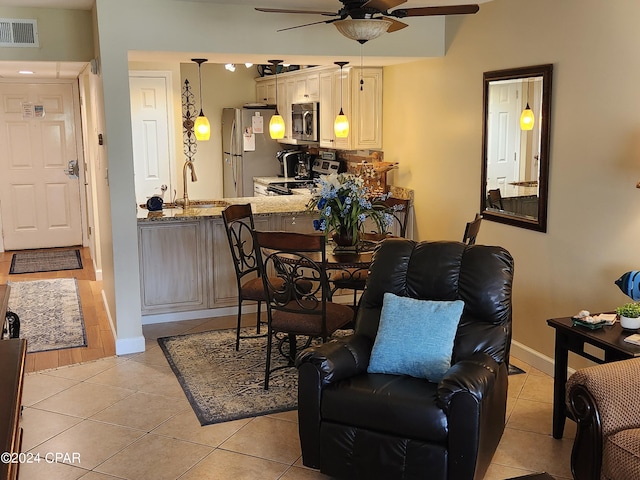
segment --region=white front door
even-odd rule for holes
[[[164,198],[168,202],[173,196],[174,185],[172,185],[171,168],[173,164],[173,144],[172,111],[170,99],[171,89],[171,77],[169,73],[161,72],[130,72],[130,85],[132,128],[135,184],[136,203],[144,204],[149,196],[162,193],[163,184],[168,191]]]
[[[80,191],[80,180],[78,176],[66,174],[70,161],[79,161],[79,146],[76,140],[76,123],[73,87],[71,83],[0,83],[0,209],[5,250],[27,249],[82,245],[82,233]]]

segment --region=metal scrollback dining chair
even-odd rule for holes
[[[466,223],[465,231],[464,232],[462,241],[468,245],[474,245],[478,234],[480,229],[482,218],[483,218],[481,214],[477,213],[474,220]]]
[[[321,338],[323,342],[337,330],[353,321],[354,313],[350,307],[329,301],[330,289],[326,269],[325,235],[321,234],[305,234],[293,232],[265,232],[255,231],[255,237],[263,272],[269,272],[263,277],[264,287],[268,300],[268,329],[264,389],[268,390],[270,374],[277,370],[288,367],[294,367],[295,357],[298,350],[295,336],[305,336],[307,340],[303,348],[308,347],[314,338]],[[272,366],[272,345],[274,337],[278,339],[278,350],[286,359],[286,363]]]
[[[253,238],[254,222],[250,203],[239,205],[230,205],[221,212],[230,248],[236,275],[238,295],[238,305],[236,335],[236,351],[239,350],[240,339],[247,338],[265,337],[267,334],[261,334],[261,304],[267,300],[262,279],[262,269],[256,251],[255,243]],[[256,335],[241,335],[242,306],[244,301],[257,301],[256,328]]]
[[[388,197],[384,202],[386,207],[392,209],[391,214],[393,218],[392,223],[382,235],[406,238],[409,215],[409,211],[410,200],[392,197]],[[357,305],[357,297],[358,291],[363,291],[365,286],[368,274],[368,270],[361,270],[348,269],[339,272],[332,277],[333,291],[340,289],[353,290],[353,303],[354,309]],[[398,235],[394,235],[397,231]]]

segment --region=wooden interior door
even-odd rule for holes
[[[76,141],[76,124],[73,87],[71,83],[0,83],[0,211],[4,246],[6,250],[28,249],[83,245],[80,192],[80,177],[84,177],[80,167],[74,176],[67,173],[70,161],[79,162],[79,146]]]

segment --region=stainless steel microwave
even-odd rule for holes
[[[292,139],[305,141],[316,142],[319,140],[319,131],[318,102],[309,102],[305,103],[296,103],[292,104]]]

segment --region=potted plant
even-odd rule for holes
[[[640,326],[640,303],[636,302],[628,303],[616,308],[616,313],[618,314],[622,328],[629,330],[637,330]]]
[[[328,236],[333,233],[333,239],[336,244],[342,247],[354,246],[358,244],[360,231],[364,221],[367,217],[374,221],[379,233],[383,233],[393,220],[392,213],[396,209],[388,207],[383,203],[388,195],[373,196],[365,185],[363,179],[358,175],[347,173],[333,174],[327,175],[321,175],[318,181],[318,187],[307,206],[308,210],[319,212],[320,216],[313,223],[315,230],[324,232]]]

